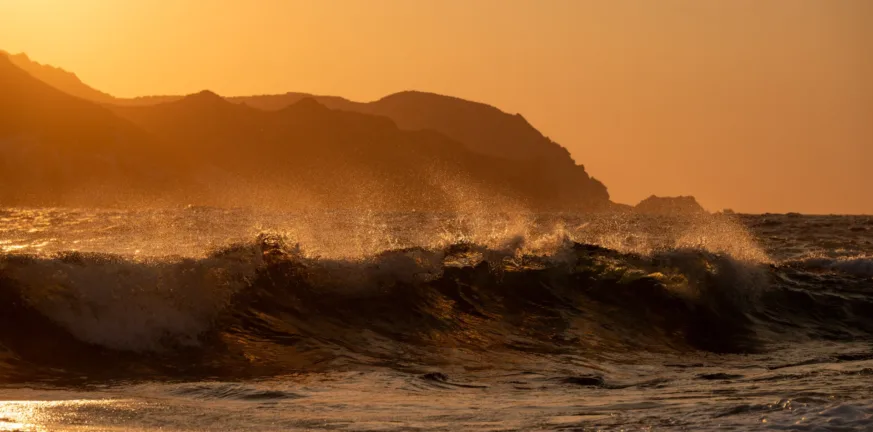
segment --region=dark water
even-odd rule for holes
[[[239,210],[190,209],[155,211],[7,209],[0,216],[0,430],[873,430],[873,217],[776,215],[675,218],[494,213],[479,209],[453,214],[343,212],[283,215]]]

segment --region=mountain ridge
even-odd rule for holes
[[[122,189],[133,190],[145,186],[166,185],[164,175],[151,164],[156,158],[149,134],[115,115],[105,107],[57,90],[15,65],[9,56],[0,55],[0,154],[0,189],[0,204],[37,203],[47,205],[65,205],[72,196],[78,202],[91,202],[103,195],[113,195],[113,199],[121,197]]]
[[[402,129],[414,130],[433,129],[467,145],[471,150],[489,155],[520,160],[543,159],[566,164],[576,164],[569,152],[563,147],[546,137],[535,128],[521,114],[510,114],[486,103],[470,101],[458,97],[413,90],[392,93],[372,102],[355,102],[342,97],[293,92],[271,95],[236,96],[224,98],[235,103],[243,103],[254,108],[277,111],[306,97],[311,97],[328,108],[359,112],[389,117]],[[73,73],[34,62],[24,54],[18,54],[20,68],[40,72],[31,74],[63,91],[98,103],[127,106],[146,105],[175,101],[185,96],[148,96],[128,99],[112,97],[85,84]],[[64,73],[55,75],[43,71],[56,70]]]
[[[56,88],[63,87],[61,90],[68,94],[84,99],[100,103],[110,103],[115,102],[116,98],[104,92],[98,90],[86,84],[74,73],[59,67],[39,63],[33,60],[25,53],[13,54],[0,50],[0,56],[6,56],[16,66],[40,80],[49,84]]]
[[[435,130],[402,130],[388,117],[328,108],[314,98],[303,98],[281,110],[267,111],[232,102],[212,92],[204,91],[158,104],[138,106],[98,104],[65,93],[25,72],[4,56],[0,61],[0,145],[4,151],[1,200],[4,205],[86,205],[139,202],[192,203],[197,205],[323,208],[366,208],[388,210],[451,210],[474,203],[488,209],[595,210],[609,205],[607,191],[581,169],[556,170],[548,164],[500,158],[479,153]]]
[[[209,152],[207,143],[232,154],[231,148],[247,141],[261,141],[270,152],[282,148],[276,142],[294,137],[309,139],[315,137],[334,146],[341,136],[348,148],[356,148],[355,140],[364,139],[374,146],[389,145],[393,150],[378,150],[386,160],[412,159],[424,165],[429,162],[409,153],[409,148],[431,154],[437,163],[447,163],[474,177],[480,174],[490,178],[482,184],[536,201],[535,207],[558,208],[602,207],[609,200],[606,186],[588,175],[583,166],[576,164],[565,149],[542,135],[521,116],[507,114],[489,105],[437,94],[414,91],[396,93],[369,103],[354,102],[340,97],[311,95],[303,93],[226,98],[207,90],[189,95],[120,99],[95,91],[79,99],[92,101],[121,119],[137,126],[142,133],[159,138],[151,146],[165,150],[171,146],[182,152],[186,146]],[[83,95],[81,88],[92,89],[71,73],[61,70],[63,75],[43,74],[33,77],[62,92],[68,87]],[[367,157],[365,150],[356,150],[360,160],[342,162],[354,165],[366,160],[367,169],[373,172],[390,167]],[[29,68],[41,71],[51,68],[31,61],[26,55],[18,55],[17,60],[35,63]],[[316,135],[300,136],[301,131],[308,131]],[[349,135],[348,131],[357,131],[361,136]],[[466,155],[466,150],[483,156]],[[300,117],[316,123],[301,122]],[[337,161],[344,158],[334,155]]]

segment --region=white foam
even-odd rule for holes
[[[169,344],[193,345],[198,343],[198,336],[210,328],[213,321],[229,302],[232,295],[246,286],[247,279],[253,276],[262,260],[260,249],[253,247],[220,256],[197,260],[170,259],[146,261],[123,260],[118,258],[82,257],[82,261],[48,258],[1,264],[5,273],[21,286],[23,298],[42,314],[65,328],[75,337],[83,341],[114,349],[134,351],[159,351]]]

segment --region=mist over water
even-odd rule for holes
[[[416,247],[441,248],[458,243],[469,243],[493,248],[546,254],[567,242],[587,243],[626,253],[649,255],[659,251],[688,248],[715,253],[725,253],[741,260],[764,263],[772,261],[737,217],[704,214],[676,217],[647,217],[634,214],[609,213],[582,215],[555,213],[536,213],[512,208],[494,210],[473,200],[472,204],[458,205],[458,212],[381,212],[372,209],[298,212],[274,212],[189,206],[179,210],[55,209],[8,209],[0,213],[3,222],[2,252],[44,255],[71,251],[115,254],[127,257],[201,257],[230,245],[252,242],[260,234],[276,235],[293,244],[306,256],[339,259],[363,259],[388,250]]]

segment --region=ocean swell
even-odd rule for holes
[[[515,247],[496,249],[464,242],[441,248],[410,248],[390,250],[362,259],[322,259],[309,257],[277,235],[261,235],[256,241],[224,249],[199,259],[133,259],[104,254],[65,253],[47,257],[5,255],[0,258],[0,295],[4,309],[0,343],[15,364],[78,370],[92,366],[107,370],[136,367],[145,374],[187,373],[244,374],[358,365],[408,367],[452,361],[481,362],[496,356],[508,362],[528,356],[596,356],[606,352],[708,351],[720,353],[765,351],[774,337],[837,337],[873,331],[863,314],[870,305],[870,296],[829,296],[806,287],[816,275],[793,268],[738,260],[728,255],[688,248],[663,251],[644,256],[568,241],[548,253],[531,253]],[[844,283],[863,285],[862,277],[852,274],[840,275]],[[70,351],[57,357],[46,353],[60,349]],[[80,359],[71,369],[70,359]]]

